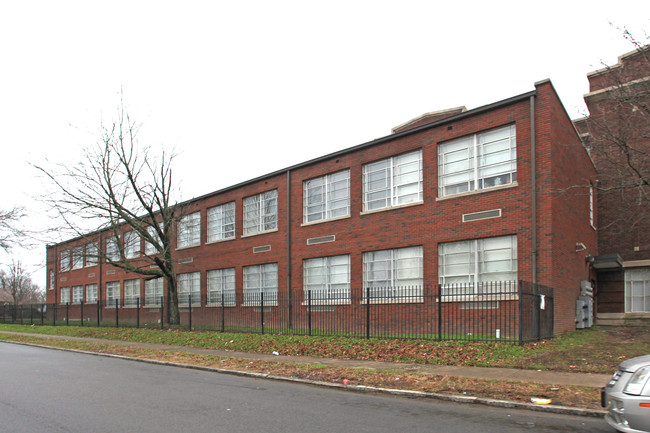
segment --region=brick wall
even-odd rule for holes
[[[501,104],[497,103],[486,109],[478,109],[432,123],[425,130],[400,133],[334,155],[203,197],[190,203],[184,213],[201,212],[201,245],[175,251],[177,273],[201,272],[201,293],[206,294],[206,274],[208,270],[235,267],[238,295],[243,288],[243,266],[277,262],[279,293],[300,297],[303,283],[303,259],[349,254],[352,295],[358,297],[363,283],[363,252],[422,245],[424,260],[424,284],[435,285],[438,281],[438,248],[440,243],[508,235],[517,236],[518,260],[518,279],[532,281],[531,136],[530,102],[528,97],[514,98]],[[538,281],[549,286],[558,285],[556,332],[573,329],[575,295],[581,279],[588,278],[583,257],[575,252],[575,242],[583,242],[595,251],[595,236],[588,227],[588,210],[584,195],[560,190],[582,181],[590,175],[592,169],[569,120],[550,83],[537,85],[536,109],[537,113],[538,229]],[[512,124],[517,126],[517,180],[515,184],[452,197],[438,198],[438,143],[489,129]],[[423,202],[374,212],[362,212],[362,168],[364,164],[405,153],[421,148],[423,159]],[[349,217],[312,224],[303,224],[303,182],[308,179],[349,168],[351,192]],[[278,190],[278,229],[272,232],[242,237],[243,198],[272,189]],[[105,265],[57,274],[57,287],[70,287],[77,284],[98,283],[104,300],[107,282],[141,277]],[[207,209],[231,201],[236,202],[236,238],[206,245]],[[501,209],[501,218],[462,223],[462,214]],[[48,250],[48,270],[52,267],[57,254],[87,240],[82,239],[60,244]],[[307,239],[334,234],[336,241],[308,246]],[[253,247],[270,245],[270,251],[254,254]],[[48,291],[48,302],[54,302],[53,291]],[[498,313],[486,312],[482,320],[493,314],[498,321]],[[334,318],[337,311],[320,313]],[[402,305],[404,311],[417,307]]]

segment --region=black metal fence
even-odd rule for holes
[[[553,289],[520,281],[507,281],[477,284],[400,287],[376,287],[360,289],[328,291],[294,291],[291,295],[272,293],[245,294],[240,290],[233,293],[211,293],[202,296],[187,294],[180,297],[179,324],[169,325],[168,300],[164,298],[146,299],[135,298],[58,304],[20,305],[0,305],[0,322],[61,326],[94,326],[160,328],[176,327],[182,329],[230,332],[267,333],[320,336],[351,336],[369,338],[414,338],[442,340],[497,341],[519,343],[553,337]]]

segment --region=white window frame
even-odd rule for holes
[[[55,282],[56,284],[55,277],[55,273],[53,269],[50,269],[49,272],[49,290],[53,290],[55,287]]]
[[[125,258],[130,259],[138,257],[140,254],[140,235],[133,231],[129,231],[123,235],[124,243],[124,250]]]
[[[182,273],[178,275],[178,299],[179,305],[187,306],[189,301],[189,297],[191,294],[192,301],[192,305],[201,305],[201,297],[200,293],[201,289],[200,282],[200,272]]]
[[[336,304],[350,304],[350,255],[338,255],[334,256],[312,258],[303,260],[303,288],[304,292],[303,303],[307,304],[311,298],[311,305]]]
[[[98,298],[98,285],[96,284],[88,284],[85,286],[86,296],[86,303],[96,303]]]
[[[516,235],[458,241],[439,244],[439,283],[441,284],[443,296],[479,296],[501,295],[509,293],[517,293],[518,256]],[[453,297],[445,300],[454,301]]]
[[[414,151],[398,155],[385,159],[363,165],[363,211],[366,212],[419,203],[423,202],[422,148]]]
[[[224,268],[226,269],[211,270],[207,272],[207,306],[222,306],[222,293],[223,295],[223,306],[236,306],[235,268]]]
[[[163,297],[163,280],[162,276],[157,278],[145,280],[145,306],[161,306],[161,297]]]
[[[244,306],[261,306],[261,298],[260,294],[264,292],[264,306],[277,306],[278,298],[278,263],[263,264],[243,267],[244,286],[243,290],[244,300]]]
[[[438,179],[439,197],[443,197],[486,190],[516,183],[517,177],[516,128],[514,124],[481,132],[438,144]]]
[[[183,216],[180,220],[178,225],[177,244],[177,248],[183,248],[197,246],[201,244],[201,215],[200,211],[199,211]]]
[[[215,242],[235,238],[236,210],[235,201],[220,205],[207,209],[207,242]]]
[[[60,259],[60,271],[63,272],[69,271],[71,266],[70,255],[70,250],[65,250],[61,252]]]
[[[244,213],[243,220],[243,232],[244,236],[258,234],[276,230],[278,226],[278,190],[274,189],[244,199],[243,204]]]
[[[145,254],[148,255],[156,254],[159,252],[152,242],[145,241]],[[161,239],[157,232],[155,227],[151,226],[148,226],[147,229],[148,234],[156,240],[158,244],[162,244]],[[161,223],[158,224],[161,231],[163,228]]]
[[[71,269],[74,270],[81,269],[85,266],[83,266],[84,262],[84,247],[82,246],[77,246],[72,248],[72,254]]]
[[[118,301],[118,307],[120,304],[120,287],[121,285],[119,281],[106,282],[106,308],[114,308],[116,298]]]
[[[106,257],[107,261],[111,261],[116,262],[120,260],[119,242],[118,238],[113,236],[106,239]]]
[[[650,313],[650,268],[634,268],[630,269],[625,269],[625,313]]]
[[[138,305],[138,299],[140,299],[140,290],[141,286],[140,279],[131,279],[123,281],[124,289],[124,306],[130,307],[134,307]]]
[[[69,304],[70,302],[70,287],[64,287],[60,289],[60,303],[64,305],[67,303]]]
[[[350,169],[344,170],[307,180],[303,182],[303,221],[305,224],[337,218],[341,218],[350,216]]]
[[[86,251],[85,258],[85,267],[90,267],[98,265],[99,259],[99,253],[98,244],[95,242],[91,242],[86,245],[85,250]]]
[[[82,302],[83,300],[83,286],[79,285],[77,286],[72,286],[71,290],[72,292],[72,304],[78,304]]]
[[[423,302],[423,246],[412,246],[403,248],[373,251],[363,253],[363,291],[362,296],[366,303],[369,290],[371,303],[416,302]]]

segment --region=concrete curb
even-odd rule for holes
[[[53,350],[57,350],[140,362],[151,364],[168,366],[255,378],[298,383],[314,386],[332,388],[361,393],[376,393],[387,394],[412,398],[425,398],[467,404],[479,404],[496,407],[531,410],[535,411],[578,416],[601,417],[605,415],[607,411],[552,405],[542,405],[468,396],[454,395],[416,391],[374,387],[362,385],[348,385],[260,373],[201,366],[142,358],[138,358],[100,352],[94,352],[75,349],[62,348],[36,344],[1,340],[2,342],[19,345],[31,346]]]

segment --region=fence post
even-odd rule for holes
[[[97,299],[96,301],[97,315],[97,327],[99,327],[101,326],[100,321],[101,300]]]
[[[19,307],[18,312],[19,310],[20,321],[21,326],[23,323],[23,319],[22,315],[23,317],[22,308],[22,303]]]
[[[438,284],[437,287],[438,289],[437,298],[436,298],[438,303],[437,307],[438,313],[438,341],[442,341],[442,322],[443,324],[442,317],[442,285]]]
[[[45,306],[45,304],[41,304],[41,325],[44,325]]]
[[[537,311],[537,331],[536,340],[539,341],[541,340],[542,331],[541,326],[541,317],[542,313],[541,308],[541,291],[538,285],[536,284],[532,287],[535,295],[535,307]]]
[[[160,298],[160,329],[163,330],[164,328],[164,298],[162,295]]]
[[[119,303],[118,299],[115,299],[115,318],[116,328],[119,328]]]
[[[136,298],[136,328],[138,328],[139,330],[140,324],[140,297]]]
[[[366,320],[367,324],[366,329],[366,339],[370,339],[370,287],[366,287]]]
[[[264,334],[264,294],[263,290],[260,291],[261,307],[261,334]]]
[[[55,302],[51,305],[53,305],[53,322],[52,326],[56,326],[56,318],[57,308],[56,299]]]
[[[519,314],[519,319],[518,321],[519,327],[518,343],[521,347],[523,344],[523,285],[522,280],[518,280],[518,292]]]
[[[312,334],[312,318],[311,313],[312,303],[312,299],[311,294],[312,296],[312,292],[310,289],[308,292],[308,326],[309,334],[307,335],[311,336]]]
[[[83,315],[84,317],[83,310],[83,305],[84,305],[83,301],[84,300],[80,301],[80,316],[81,322],[80,326],[84,326],[84,322]]]
[[[188,318],[189,331],[192,331],[192,296],[190,292],[188,299],[188,308],[189,320]]]
[[[66,326],[69,326],[69,302],[66,302]]]
[[[34,308],[33,304],[30,304],[30,325],[33,325],[33,306]]]
[[[221,297],[221,305],[222,309],[221,324],[221,332],[225,332],[225,295],[223,291],[222,290]]]

